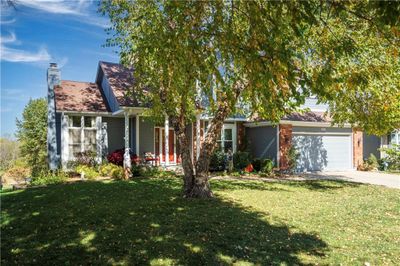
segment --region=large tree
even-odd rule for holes
[[[399,59],[399,3],[319,1],[138,1],[119,0],[102,2],[102,11],[109,16],[112,24],[108,45],[119,46],[121,63],[134,68],[134,74],[137,80],[136,91],[143,89],[152,107],[149,112],[154,118],[163,119],[166,114],[172,123],[178,138],[184,172],[184,190],[187,197],[212,197],[208,181],[208,169],[210,158],[224,121],[229,115],[246,109],[249,115],[276,122],[283,116],[297,110],[307,96],[314,95],[322,102],[329,103],[331,115],[336,123],[341,124],[349,122],[370,132],[380,134],[400,125]],[[212,118],[201,146],[198,160],[192,163],[186,127],[199,112],[206,113]]]
[[[38,99],[31,99],[25,107],[23,111],[21,120],[17,119],[16,123],[17,127],[17,131],[16,135],[20,144],[20,151],[22,156],[26,161],[32,170],[32,175],[36,176],[46,169],[47,171],[47,101],[43,98]]]

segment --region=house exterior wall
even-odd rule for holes
[[[353,167],[357,168],[359,165],[363,164],[363,132],[359,130],[355,129],[353,129]]]
[[[238,122],[236,123],[237,141],[237,151],[244,151],[246,148],[247,143],[246,142],[246,134],[244,124],[244,122]]]
[[[253,158],[267,158],[271,159],[277,163],[277,127],[269,126],[262,126],[260,127],[249,127],[245,129],[245,140],[247,141],[248,147]]]
[[[143,156],[144,152],[149,152],[154,153],[154,123],[145,119],[145,118],[141,117],[139,120],[139,156]]]
[[[107,123],[108,148],[108,153],[110,153],[118,149],[123,149],[124,147],[124,118],[116,117],[103,117],[101,121]]]
[[[298,126],[294,126],[293,129],[293,133],[305,132],[310,133],[334,133],[332,134],[339,133],[346,133],[350,134],[352,133],[352,129],[350,128],[346,128],[328,127],[308,127]]]
[[[363,158],[365,159],[369,157],[371,153],[372,154],[375,155],[377,159],[380,159],[381,155],[381,153],[379,150],[379,149],[381,146],[381,138],[377,136],[373,135],[369,135],[365,133],[363,135]]]
[[[60,156],[61,156],[61,113],[56,113],[55,120],[56,118],[56,135],[57,151],[57,155]]]
[[[290,149],[292,145],[292,132],[293,128],[292,125],[288,124],[280,124],[279,127],[279,169],[284,170],[288,169],[289,165],[288,154]]]

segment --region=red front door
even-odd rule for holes
[[[155,128],[155,154],[160,157],[160,161],[165,162],[165,132],[164,128]],[[169,158],[169,162],[175,162],[174,154],[175,152],[175,139],[174,130],[169,130],[168,142],[169,150],[169,155],[168,153]],[[162,152],[162,156],[160,156],[160,149]]]

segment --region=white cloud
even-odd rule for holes
[[[0,53],[1,61],[16,62],[44,62],[50,61],[51,57],[47,50],[43,45],[38,51],[34,52],[13,48],[8,45],[15,45],[21,43],[18,41],[14,32],[10,32],[8,36],[0,36]]]
[[[23,5],[40,11],[58,14],[70,14],[77,15],[82,14],[82,10],[81,10],[86,4],[82,3],[82,1],[76,2],[78,1],[67,1],[47,0],[17,0],[17,4]]]
[[[73,0],[18,0],[17,3],[18,4],[37,10],[37,11],[55,14],[60,14],[71,15],[70,19],[78,20],[83,23],[89,24],[95,26],[104,28],[108,28],[110,25],[108,19],[98,16],[94,16],[89,12],[91,7],[93,9],[93,3],[98,1],[84,0],[75,1]]]
[[[5,20],[0,20],[0,25],[11,24],[17,21],[16,20],[15,18],[11,18],[13,19]]]
[[[42,47],[36,52],[32,52],[18,49],[10,48],[3,45],[1,45],[1,60],[3,61],[14,62],[35,62],[50,61],[51,57],[46,48]]]

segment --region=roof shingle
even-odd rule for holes
[[[100,89],[96,83],[71,81],[62,80],[60,85],[54,87],[56,108],[57,111],[65,111],[88,112],[108,112],[109,110]]]

